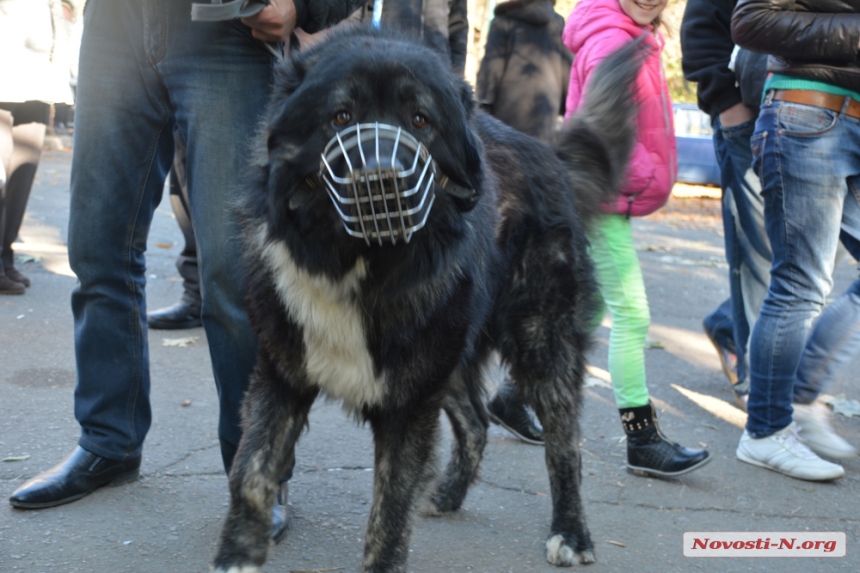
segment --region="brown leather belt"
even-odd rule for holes
[[[775,90],[771,96],[773,100],[783,101],[808,105],[825,109],[838,113],[842,110],[845,100],[848,99],[850,103],[847,108],[846,115],[855,118],[860,118],[860,102],[850,97],[837,95],[824,92],[808,90]]]

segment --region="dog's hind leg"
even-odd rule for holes
[[[547,541],[547,560],[554,565],[565,566],[572,565],[576,554],[582,564],[595,562],[594,550],[586,523],[580,490],[581,484],[581,453],[579,448],[580,436],[578,421],[579,399],[571,387],[576,384],[569,379],[578,375],[571,372],[559,375],[555,380],[544,381],[537,389],[537,395],[533,406],[544,430],[545,454],[553,503],[553,513],[551,531]]]
[[[269,547],[272,522],[272,508],[276,495],[279,479],[289,471],[295,444],[307,421],[308,413],[317,393],[298,394],[289,392],[285,383],[276,373],[275,367],[261,351],[243,405],[243,421],[245,428],[229,477],[231,499],[229,512],[222,531],[213,569],[217,573],[257,573],[265,561]]]
[[[570,566],[578,555],[580,563],[595,562],[593,546],[586,523],[580,491],[581,471],[580,435],[578,422],[586,364],[585,354],[590,342],[589,324],[593,316],[593,293],[592,268],[586,253],[584,239],[575,235],[573,229],[556,228],[530,237],[517,262],[508,289],[501,294],[497,307],[497,320],[501,332],[499,349],[527,403],[533,407],[543,427],[546,461],[553,503],[552,527],[547,542],[547,558],[550,563],[561,566]]]
[[[438,397],[431,397],[421,403],[408,405],[397,410],[368,415],[374,432],[375,452],[374,489],[373,501],[366,533],[362,573],[405,573],[414,511],[419,496],[433,474],[433,464],[438,437],[440,404]]]
[[[476,477],[487,439],[488,416],[482,403],[481,374],[479,367],[475,366],[471,368],[462,367],[456,370],[451,378],[448,391],[443,399],[443,407],[450,422],[453,434],[452,452],[443,476],[429,500],[428,514],[437,515],[459,509],[472,483]]]
[[[545,445],[545,456],[553,507],[551,530],[546,543],[547,559],[550,563],[559,566],[571,566],[577,556],[580,563],[591,563],[595,561],[594,550],[586,522],[580,490],[581,484],[581,453],[579,448],[580,436],[578,420],[581,399],[580,391],[585,365],[579,350],[575,350],[576,343],[570,344],[563,343],[555,348],[554,356],[544,356],[552,366],[547,373],[544,369],[527,371],[513,365],[511,371],[513,379],[525,386],[525,396],[534,409],[542,425]]]

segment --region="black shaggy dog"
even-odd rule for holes
[[[483,405],[482,370],[492,350],[497,350],[542,423],[553,506],[552,522],[546,546],[548,562],[561,566],[595,561],[580,495],[579,408],[595,289],[579,201],[593,214],[615,190],[632,143],[632,88],[638,69],[638,48],[632,45],[607,59],[597,73],[584,108],[566,126],[557,150],[520,134],[474,109],[471,91],[435,53],[409,40],[361,28],[340,34],[294,57],[279,76],[242,209],[247,272],[247,304],[261,346],[243,411],[245,430],[230,476],[231,504],[214,563],[216,572],[257,572],[266,559],[277,480],[284,474],[313,402],[320,393],[343,401],[344,407],[372,426],[375,445],[374,496],[367,529],[362,571],[377,573],[406,571],[412,514],[432,476],[442,408],[447,413],[455,438],[451,459],[428,497],[437,513],[458,510],[477,472],[486,440],[487,415]]]

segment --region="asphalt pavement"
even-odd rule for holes
[[[706,446],[715,459],[702,469],[674,480],[645,478],[626,473],[623,434],[605,373],[608,331],[605,320],[590,358],[595,376],[590,379],[583,410],[583,493],[598,562],[573,568],[593,573],[622,572],[755,571],[799,572],[860,571],[860,458],[845,462],[846,477],[831,483],[803,482],[739,462],[734,456],[746,414],[733,406],[731,392],[715,353],[701,330],[702,318],[729,294],[717,199],[673,198],[667,211],[634,223],[635,234],[651,305],[652,322],[646,359],[651,395],[661,414],[661,424],[667,436],[691,447]],[[70,151],[45,152],[17,249],[20,269],[31,277],[32,285],[24,296],[0,296],[0,510],[0,572],[207,572],[229,499],[216,436],[217,401],[204,330],[149,331],[154,423],[146,441],[140,481],[120,487],[104,488],[72,504],[39,511],[16,510],[3,502],[22,482],[57,463],[75,447],[79,430],[72,411],[75,370],[70,294],[76,282],[67,262]],[[457,513],[443,518],[416,517],[408,568],[414,573],[510,573],[555,571],[543,557],[551,510],[543,447],[522,444],[494,425],[491,429],[480,478]],[[337,404],[320,400],[311,411],[309,432],[300,440],[290,494],[291,528],[285,540],[271,551],[265,572],[359,571],[365,525],[371,501],[373,452],[369,429],[350,420]],[[697,558],[684,556],[684,532],[845,532],[846,557]],[[147,252],[149,308],[176,303],[183,289],[173,264],[183,242],[166,199],[156,212]],[[826,392],[858,398],[858,361]],[[834,426],[841,435],[860,447],[860,417],[836,416]],[[854,261],[844,260],[837,267],[835,293],[844,289],[858,270]],[[446,433],[439,457],[445,460],[450,436]]]

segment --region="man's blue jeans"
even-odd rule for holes
[[[834,259],[841,232],[843,242],[854,258],[860,257],[860,189],[857,184],[860,173],[860,121],[837,112],[799,104],[767,100],[761,110],[752,140],[754,167],[761,180],[767,233],[774,252],[769,289],[753,331],[750,347],[751,385],[746,429],[755,438],[766,437],[791,424],[793,387],[798,384],[798,395],[812,398],[860,348],[860,280],[856,280],[836,301],[827,307],[812,332],[813,319],[818,316],[833,285],[832,276]]]
[[[223,448],[234,450],[240,439],[239,406],[255,361],[256,341],[244,310],[237,225],[229,208],[249,156],[248,147],[268,98],[272,77],[271,54],[239,22],[199,23],[190,21],[191,0],[88,0],[81,51],[71,189],[69,260],[79,282],[72,295],[78,380],[75,392],[75,415],[82,428],[81,447],[111,460],[138,456],[151,422],[145,287],[147,234],[174,155],[173,130],[175,126],[187,145],[187,176],[191,212],[198,245],[203,305],[202,314],[220,400],[219,434]]]
[[[717,341],[725,346],[729,336],[734,342],[734,351],[737,357],[738,385],[747,386],[747,350],[749,337],[767,290],[769,275],[771,251],[764,224],[764,209],[759,180],[753,171],[750,141],[755,125],[753,119],[736,126],[722,127],[718,117],[713,122],[713,142],[721,174],[722,204],[726,259],[729,265],[730,298],[704,319],[705,327]]]

